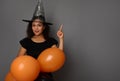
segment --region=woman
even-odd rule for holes
[[[20,41],[21,47],[19,51],[18,56],[21,56],[26,54],[31,56],[35,58],[36,60],[37,58],[42,51],[48,48],[54,47],[58,47],[59,49],[63,50],[63,35],[64,37],[62,30],[63,25],[61,25],[57,33],[57,35],[59,39],[59,45],[57,41],[58,40],[56,40],[53,38],[49,36],[49,25],[50,23],[43,22],[41,19],[42,18],[34,17],[31,22],[29,22],[27,30],[27,37],[26,37],[21,40]],[[34,81],[54,81],[51,73],[41,73],[40,71],[40,74],[36,80]]]

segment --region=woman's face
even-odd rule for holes
[[[32,29],[35,36],[39,36],[43,34],[42,33],[45,27],[44,28],[43,23],[41,23],[39,19],[35,19],[32,23]]]

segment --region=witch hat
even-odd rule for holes
[[[35,18],[36,19],[39,19],[42,23],[50,25],[52,25],[52,23],[46,22],[45,19],[45,14],[43,6],[42,0],[38,0],[37,7],[36,5],[35,11],[31,20],[25,20],[23,19],[24,22],[33,22]]]

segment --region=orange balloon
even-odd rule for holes
[[[58,70],[64,65],[65,59],[65,55],[63,51],[58,48],[49,48],[45,50],[38,56],[37,60],[39,61],[42,73],[43,72],[54,72]]]
[[[5,81],[16,81],[12,74],[11,74],[9,71],[5,77]]]
[[[26,55],[22,56],[20,56],[13,60],[13,61],[11,65],[10,70],[12,74],[16,79],[16,80],[21,81],[32,81],[36,79],[39,74],[40,70],[40,65],[38,61],[39,60],[37,60],[34,58],[30,56]]]

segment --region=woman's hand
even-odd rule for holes
[[[64,38],[63,40],[64,35],[62,31],[63,26],[62,24],[59,28],[58,32],[57,30],[57,35],[59,39],[59,49],[63,50],[63,47],[64,43],[63,45],[64,41],[63,42]]]
[[[57,30],[57,35],[59,39],[63,39],[64,35],[62,31],[63,27],[63,23],[59,28],[58,32]]]

